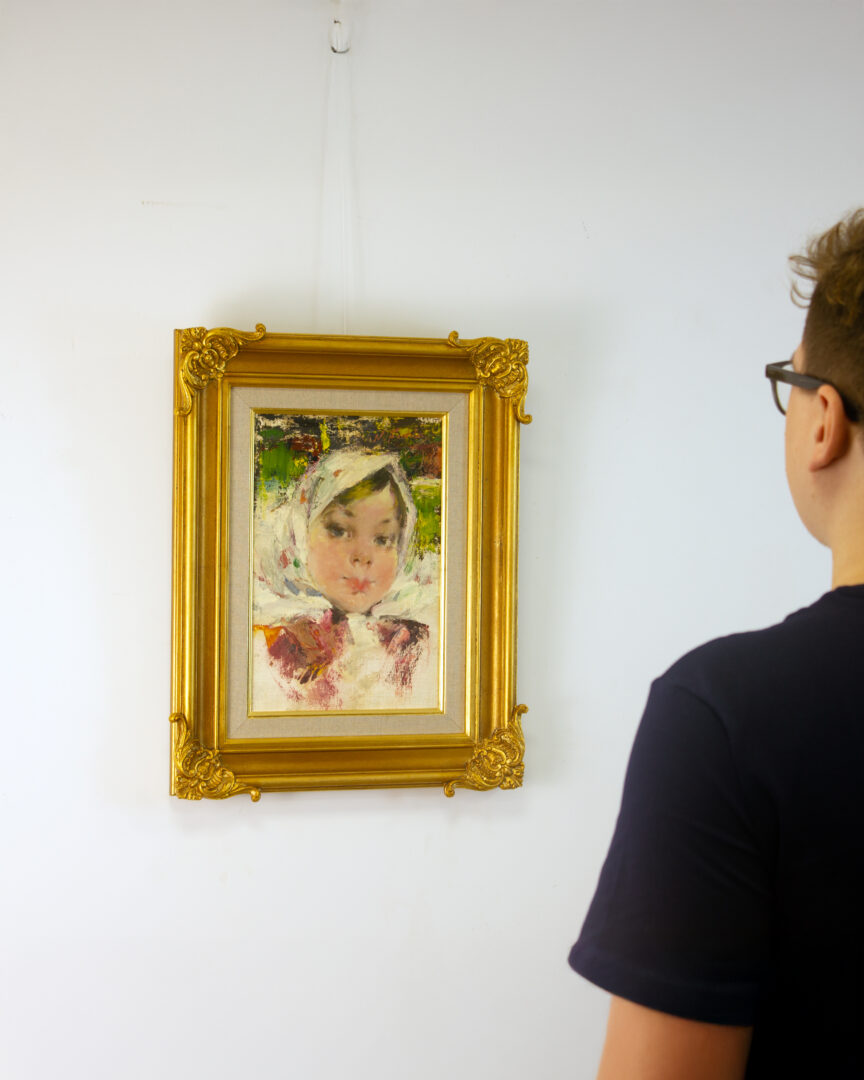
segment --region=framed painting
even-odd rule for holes
[[[253,332],[197,328],[175,331],[174,549],[173,553],[172,794],[192,800],[284,790],[441,785],[449,796],[459,786],[483,790],[522,785],[524,744],[516,695],[515,659],[519,430],[531,418],[525,414],[527,345],[519,340],[382,338],[269,333],[260,323]]]

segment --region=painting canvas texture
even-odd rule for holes
[[[249,716],[383,712],[428,712],[441,708],[441,651],[444,419],[443,415],[266,410],[254,411],[252,429],[252,511],[249,625]]]

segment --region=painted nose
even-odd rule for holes
[[[363,567],[371,565],[372,557],[371,549],[364,546],[355,548],[352,552],[350,557],[350,561],[353,566]]]

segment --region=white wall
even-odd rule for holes
[[[435,790],[278,795],[200,804],[168,799],[172,328],[197,325],[323,332],[319,272],[330,5],[324,0],[0,0],[3,369],[5,750],[0,788],[4,849],[1,1065],[9,1077],[376,1077],[591,1077],[599,1054],[606,999],[565,967],[614,822],[623,768],[649,680],[690,646],[718,634],[771,622],[829,587],[828,558],[798,527],[783,481],[782,428],[761,369],[792,352],[802,320],[787,298],[786,254],[863,198],[864,5],[858,0],[617,0],[356,0],[352,52],[355,198],[351,333],[525,337],[531,345],[530,427],[523,432],[519,698],[527,704],[527,785],[520,791],[444,796]]]

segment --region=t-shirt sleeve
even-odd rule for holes
[[[580,936],[570,954],[570,965],[584,977],[611,993],[653,1009],[696,1020],[727,1024],[752,1024],[768,951],[771,901],[770,866],[763,839],[752,824],[727,731],[717,714],[695,694],[665,677],[655,681],[633,747],[625,781],[622,803],[611,846]]]

